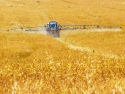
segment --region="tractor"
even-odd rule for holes
[[[83,29],[90,31],[92,30],[101,31],[113,31],[111,30],[116,31],[121,31],[122,27],[118,26],[107,26],[93,25],[84,25],[86,24],[80,25],[69,25],[71,24],[67,25],[69,24],[63,25],[61,25],[56,22],[58,21],[50,21],[49,23],[43,26],[29,27],[24,29],[26,30],[24,31],[37,32],[41,31],[39,32],[44,31],[46,35],[47,32],[47,35],[57,38],[61,37],[60,36],[60,30],[77,30],[80,29],[78,30]]]
[[[54,37],[60,37],[60,32],[61,26],[55,21],[51,21],[46,25],[45,26],[47,33],[47,35]]]

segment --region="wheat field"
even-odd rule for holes
[[[125,92],[125,35],[125,4],[124,0],[101,0],[103,1],[97,0],[61,0],[25,0],[1,0],[0,3],[0,66],[0,94],[124,94]],[[7,32],[1,31],[7,29],[14,28],[32,26],[37,26],[44,25],[51,20],[55,20],[62,24],[80,24],[93,25],[122,26],[122,32],[90,32],[86,32],[83,30],[65,31],[61,31],[61,38],[53,38],[49,36],[37,33],[15,32]]]

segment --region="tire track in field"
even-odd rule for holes
[[[88,48],[90,47],[84,47],[76,46],[63,40],[59,38],[57,38],[57,40],[66,45],[67,45],[67,47],[74,50],[78,50],[84,52],[93,53],[94,52],[93,49]],[[107,58],[118,59],[120,57],[118,55],[114,54],[107,53],[103,52],[103,53],[96,51],[95,55],[99,55]]]

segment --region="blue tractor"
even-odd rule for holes
[[[61,26],[59,25],[58,24],[56,21],[51,21],[44,27],[46,27],[47,35],[54,37],[60,37],[60,32]]]

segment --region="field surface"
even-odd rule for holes
[[[0,0],[0,64],[0,94],[124,94],[125,92],[125,1],[123,0],[73,0]],[[106,32],[99,32],[96,30],[91,31],[87,30],[61,31],[61,38],[53,38],[49,36],[42,34],[38,33],[14,32],[3,32],[3,30],[14,28],[29,27],[42,26],[52,20],[54,20],[62,24],[82,25],[83,24],[90,25],[113,26],[121,26],[122,30],[119,32],[110,31]]]

